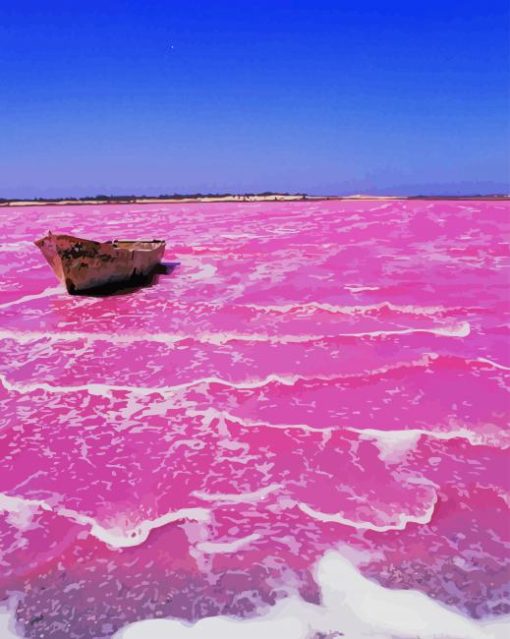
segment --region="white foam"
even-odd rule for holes
[[[459,323],[441,327],[419,328],[414,328],[387,330],[366,331],[357,333],[343,334],[343,336],[356,337],[382,337],[415,334],[429,334],[446,337],[467,337],[470,333],[470,324],[466,321]]]
[[[437,496],[434,491],[434,497],[431,504],[420,514],[414,514],[396,513],[395,518],[387,524],[379,525],[368,521],[352,520],[343,516],[341,513],[326,513],[317,510],[304,503],[297,504],[300,510],[310,517],[319,521],[327,523],[336,523],[354,528],[358,530],[369,530],[377,532],[386,532],[392,530],[404,530],[409,523],[425,524],[430,522],[437,502]]]
[[[286,313],[294,311],[300,311],[307,312],[317,310],[327,311],[331,313],[352,315],[353,314],[364,314],[382,310],[390,310],[394,312],[408,314],[423,316],[434,316],[438,314],[443,314],[447,312],[451,312],[456,309],[448,309],[442,306],[430,306],[430,307],[410,305],[401,305],[386,301],[377,304],[363,305],[338,305],[334,304],[317,302],[299,303],[292,303],[277,305],[260,305],[253,303],[246,304],[247,307],[268,312]],[[359,287],[345,286],[350,290],[377,290],[379,287]]]
[[[212,617],[201,620],[193,626],[176,621],[166,620],[148,620],[135,623],[122,630],[114,635],[115,639],[262,639],[305,639],[306,628],[299,617],[284,611],[279,607],[276,615],[271,618],[267,616],[256,620],[241,622],[222,617]]]
[[[1,252],[19,252],[20,249],[27,248],[33,250],[34,242],[25,240],[21,240],[16,242],[10,242],[2,243]]]
[[[510,371],[510,366],[506,366],[502,364],[500,364],[490,359],[481,357],[479,357],[475,359],[477,360],[472,360],[477,362],[482,363],[489,365],[493,368],[495,368],[501,370]]]
[[[52,512],[73,522],[89,528],[90,534],[109,546],[116,548],[122,548],[140,545],[147,539],[151,531],[155,529],[177,521],[190,520],[201,522],[207,522],[210,518],[209,510],[202,508],[184,508],[166,513],[154,519],[138,522],[134,525],[126,525],[126,522],[118,523],[113,521],[107,526],[101,524],[91,516],[41,500],[28,499],[17,496],[10,496],[0,492],[0,510],[9,512],[9,521],[15,525],[26,528],[29,520],[38,510]]]
[[[57,509],[57,513],[70,519],[79,524],[90,526],[90,534],[109,546],[116,548],[125,548],[139,545],[146,541],[151,531],[155,529],[177,521],[190,520],[204,522],[209,520],[210,514],[208,510],[201,508],[183,508],[176,511],[172,511],[156,518],[151,520],[145,520],[139,523],[134,527],[125,528],[119,525],[109,525],[107,529],[92,518],[67,509]]]
[[[299,381],[335,382],[335,380],[348,379],[359,376],[355,374],[336,374],[325,376],[282,375],[274,373],[269,374],[263,378],[251,379],[235,382],[214,376],[210,376],[168,386],[151,386],[147,387],[98,383],[90,383],[78,385],[58,385],[45,382],[30,382],[26,383],[10,382],[4,374],[0,373],[0,382],[6,390],[21,393],[25,393],[40,390],[50,393],[66,393],[85,392],[95,395],[109,397],[112,392],[127,392],[135,394],[146,394],[157,393],[162,395],[171,394],[201,385],[210,385],[215,384],[240,390],[252,390],[264,387],[272,383],[280,384],[284,386],[293,386]],[[385,366],[363,372],[361,376],[379,375],[403,368],[426,367],[440,356],[434,353],[428,353],[418,359]]]
[[[510,617],[482,622],[475,622],[445,607],[418,591],[387,589],[364,577],[354,565],[338,552],[330,551],[320,560],[316,572],[316,578],[322,593],[322,606],[314,605],[293,597],[282,600],[265,614],[255,619],[243,620],[224,617],[209,617],[192,624],[170,619],[146,620],[129,625],[115,634],[113,639],[211,639],[215,638],[228,639],[309,639],[317,632],[333,638],[337,632],[347,639],[503,639],[510,630]]]
[[[91,394],[108,397],[114,391],[141,394],[157,393],[161,394],[174,393],[194,386],[217,384],[228,387],[244,390],[260,388],[274,382],[288,386],[294,385],[301,376],[293,375],[284,376],[275,374],[269,374],[265,378],[235,382],[212,376],[200,378],[179,384],[168,386],[145,387],[141,386],[117,385],[98,383],[90,383],[78,385],[56,385],[43,382],[35,382],[25,383],[9,382],[4,374],[0,374],[0,382],[6,390],[24,393],[41,390],[51,393],[64,393],[87,392]]]
[[[63,292],[60,287],[49,287],[41,292],[36,294],[27,295],[17,299],[7,302],[0,304],[0,309],[9,307],[31,301],[47,297],[56,295]]]
[[[329,610],[335,610],[340,598],[347,609],[349,624],[344,626],[351,635],[360,629],[360,624],[385,636],[430,638],[437,637],[452,639],[477,639],[490,636],[482,626],[443,606],[422,593],[412,590],[399,590],[387,589],[366,578],[348,561],[340,553],[330,552],[319,562],[317,578],[323,594],[323,605]]]
[[[189,275],[188,278],[194,280],[200,280],[209,279],[214,276],[217,271],[217,267],[210,264],[206,264],[201,266],[199,270]]]
[[[373,440],[378,447],[380,459],[386,462],[399,462],[411,450],[415,448],[420,438],[425,437],[439,440],[464,439],[474,446],[494,446],[505,448],[510,447],[510,442],[506,444],[493,434],[476,433],[464,428],[458,428],[448,431],[436,431],[417,428],[402,430],[362,429],[347,426],[346,430],[357,433],[360,439]]]
[[[221,411],[210,407],[210,408],[201,411],[192,409],[186,411],[189,416],[203,416],[207,421],[208,426],[213,419],[219,419],[224,425],[225,419],[242,427],[255,428],[267,428],[281,430],[293,429],[300,430],[307,432],[320,433],[329,437],[335,428],[333,426],[323,427],[316,427],[301,423],[276,423],[265,421],[261,422],[244,417],[239,417],[222,410]]]
[[[5,601],[0,603],[0,635],[1,639],[18,639],[23,636],[20,629],[17,631],[15,615],[15,610],[20,598],[20,594],[13,594]]]
[[[358,433],[360,439],[365,439],[373,440],[379,449],[379,456],[382,461],[393,462],[400,461],[408,451],[416,447],[416,445],[421,436],[422,432],[418,429],[412,429],[400,431],[385,431],[374,429],[365,429],[348,428],[347,430]]]
[[[282,486],[279,484],[271,484],[255,491],[240,493],[207,493],[203,491],[193,491],[191,494],[196,497],[205,501],[214,502],[245,503],[250,503],[262,500],[269,495],[277,491]]]
[[[341,332],[333,334],[287,334],[271,335],[260,333],[213,332],[192,334],[144,333],[127,333],[114,335],[106,333],[96,332],[87,333],[79,331],[56,331],[50,334],[46,331],[23,331],[8,329],[0,330],[0,339],[12,339],[21,343],[45,339],[55,342],[83,340],[89,343],[100,342],[107,342],[111,344],[133,344],[143,342],[149,342],[163,344],[171,347],[183,341],[192,340],[199,343],[218,345],[223,345],[236,342],[247,342],[256,343],[263,342],[271,344],[290,344],[311,343],[332,338],[372,338],[419,334],[429,334],[446,337],[467,337],[470,333],[470,324],[466,321],[443,326],[423,327],[355,332]]]
[[[223,554],[234,553],[244,547],[261,538],[261,534],[253,533],[245,537],[226,542],[217,542],[203,541],[196,544],[195,548],[200,552],[206,554]]]
[[[368,286],[358,285],[360,286],[352,285],[346,285],[343,287],[353,293],[368,291],[373,291],[380,290],[380,287],[376,286]]]
[[[54,332],[29,330],[25,331],[9,329],[2,329],[0,332],[0,339],[11,339],[20,343],[27,343],[32,341],[47,340],[51,343],[61,341],[76,341],[81,340],[88,343],[103,342],[107,342],[111,344],[132,344],[146,341],[171,345],[192,337],[189,336],[175,334],[145,333],[126,333],[112,334],[101,332],[93,332],[87,333],[80,331],[61,331],[56,328]]]

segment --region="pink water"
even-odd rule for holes
[[[1,594],[18,593],[18,631],[28,637],[108,637],[131,621],[151,617],[192,619],[214,614],[255,615],[294,592],[312,603],[320,597],[312,567],[328,549],[348,546],[366,552],[361,572],[389,588],[415,588],[469,617],[482,618],[509,613],[508,427],[509,202],[388,201],[318,202],[287,203],[66,206],[0,209],[3,244],[0,258],[0,504]],[[109,297],[67,296],[31,242],[50,229],[98,239],[141,237],[167,237],[166,261],[181,263],[149,287]]]

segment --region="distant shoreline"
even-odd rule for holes
[[[6,199],[0,198],[0,207],[83,205],[128,204],[180,203],[249,202],[274,202],[307,201],[342,200],[352,201],[375,200],[474,200],[505,201],[510,199],[510,195],[499,194],[489,195],[419,195],[409,196],[387,195],[319,195],[264,193],[262,194],[249,194],[237,195],[233,194],[219,195],[180,195],[149,197],[143,196],[102,196],[75,198],[48,199],[44,198],[30,199]]]

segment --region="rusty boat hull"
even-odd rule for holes
[[[126,283],[148,277],[162,260],[165,249],[165,240],[142,240],[132,241],[116,240],[108,242],[99,242],[63,234],[50,234],[35,242],[59,280],[65,284],[68,292],[72,294],[77,292],[106,286],[117,283]]]

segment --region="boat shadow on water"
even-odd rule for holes
[[[125,281],[112,283],[92,288],[77,291],[73,291],[72,295],[76,296],[95,297],[105,297],[119,295],[128,295],[141,289],[151,287],[157,285],[161,277],[167,275],[171,275],[176,268],[180,266],[180,262],[161,262],[148,276],[137,276]]]

